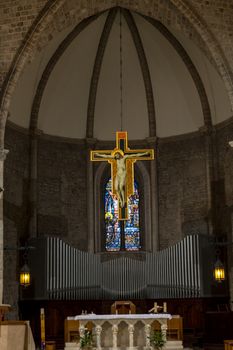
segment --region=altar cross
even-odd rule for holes
[[[112,190],[112,194],[116,196],[118,201],[118,220],[128,220],[128,198],[134,194],[134,163],[138,160],[154,160],[154,149],[141,149],[131,150],[128,146],[128,139],[127,132],[121,131],[116,133],[116,147],[112,150],[97,150],[91,151],[91,161],[108,161],[111,165]]]

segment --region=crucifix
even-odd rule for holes
[[[154,149],[143,149],[131,150],[128,146],[128,139],[127,132],[121,131],[116,133],[116,147],[112,150],[97,150],[91,151],[91,161],[108,161],[111,165],[112,191],[113,195],[115,195],[118,201],[118,220],[128,220],[128,199],[134,192],[134,163],[138,160],[154,160]]]

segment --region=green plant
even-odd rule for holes
[[[149,336],[151,346],[152,346],[157,349],[161,350],[165,344],[166,342],[165,337],[163,332],[159,330],[154,330],[151,334],[150,338]]]
[[[91,347],[92,345],[92,334],[89,330],[85,329],[84,335],[80,337],[80,348]]]

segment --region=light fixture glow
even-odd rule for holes
[[[27,264],[25,263],[23,267],[21,268],[20,273],[20,285],[26,287],[30,285],[30,278],[31,280],[30,270]]]
[[[225,271],[224,266],[220,260],[218,259],[215,264],[214,271],[214,277],[217,282],[223,282],[221,281],[225,280]]]

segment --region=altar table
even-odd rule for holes
[[[169,314],[164,313],[160,314],[122,314],[100,315],[92,314],[75,316],[73,317],[68,317],[67,320],[79,320],[79,333],[81,338],[84,335],[86,326],[88,322],[92,322],[93,326],[93,331],[95,338],[95,348],[99,350],[106,348],[113,350],[118,350],[122,347],[126,348],[129,350],[134,350],[139,346],[145,349],[151,349],[149,337],[151,333],[151,325],[155,320],[159,322],[161,326],[161,330],[166,340],[167,326],[167,321],[173,317]],[[74,350],[79,348],[79,344],[74,344],[70,343],[66,343],[66,349]]]

